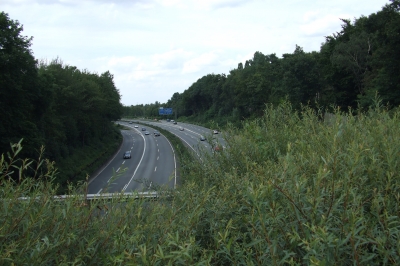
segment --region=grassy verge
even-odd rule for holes
[[[122,141],[122,137],[120,131],[120,126],[116,125],[111,133],[99,140],[91,142],[91,144],[76,150],[74,152],[71,156],[62,161],[56,163],[59,173],[55,182],[57,182],[60,186],[57,192],[59,194],[63,194],[67,192],[69,184],[75,184],[85,181],[87,177],[106,162],[113,155],[120,145]]]
[[[184,161],[184,183],[175,190],[171,201],[145,202],[141,200],[128,200],[123,206],[102,200],[86,205],[72,197],[60,203],[51,197],[53,191],[51,165],[41,172],[36,161],[27,161],[14,171],[22,171],[18,185],[6,177],[16,160],[13,156],[1,158],[1,170],[0,264],[28,264],[155,265],[392,265],[400,261],[400,162],[400,111],[390,113],[380,108],[353,115],[336,112],[328,123],[323,122],[323,115],[306,108],[300,112],[294,112],[287,103],[275,108],[267,106],[263,119],[244,122],[240,129],[227,127],[229,149],[202,159],[207,162],[200,164],[195,160]],[[34,182],[24,176],[32,171],[40,177]],[[41,196],[27,201],[17,200],[20,195]],[[31,171],[26,172],[23,166],[29,164]]]

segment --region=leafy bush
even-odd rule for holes
[[[100,200],[88,204],[74,196],[61,202],[50,197],[54,191],[50,182],[54,173],[50,164],[47,172],[34,167],[37,163],[29,160],[18,164],[23,177],[24,165],[29,165],[41,178],[34,182],[29,178],[21,178],[18,184],[8,180],[7,174],[15,163],[12,155],[1,161],[1,179],[0,264],[69,264],[134,265],[345,265],[391,265],[400,261],[399,236],[400,232],[399,207],[400,193],[399,164],[400,142],[400,112],[376,108],[364,113],[346,114],[337,110],[329,123],[323,120],[324,115],[307,108],[295,113],[289,104],[284,103],[276,108],[268,105],[262,119],[244,122],[240,130],[232,126],[224,131],[227,147],[223,152],[203,156],[204,165],[186,157],[181,175],[185,181],[170,197],[160,197],[158,201],[124,200],[121,194],[111,201]],[[30,195],[30,200],[20,201],[17,197]],[[72,186],[70,193],[75,194]]]

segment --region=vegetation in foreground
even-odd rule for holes
[[[72,197],[63,201],[57,201],[52,197],[55,191],[52,181],[56,176],[51,163],[40,158],[36,161],[15,159],[21,147],[15,144],[11,153],[1,157],[0,264],[93,265],[359,265],[391,265],[400,261],[399,237],[400,233],[399,205],[400,199],[399,159],[400,153],[400,112],[375,108],[365,113],[343,114],[338,111],[329,121],[323,122],[322,115],[306,107],[296,114],[287,103],[274,108],[268,105],[262,118],[244,123],[240,130],[233,127],[226,131],[229,147],[222,152],[204,158],[205,164],[188,161],[183,173],[183,183],[171,197],[152,202],[141,200],[126,200],[122,203],[122,196],[109,201],[101,200],[87,204],[80,199]],[[19,173],[19,180],[14,181],[8,177],[12,171]],[[22,196],[31,196],[29,200],[18,200]],[[28,177],[35,175],[40,177],[36,180]]]

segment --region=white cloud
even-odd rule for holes
[[[337,29],[341,22],[340,18],[345,18],[349,17],[346,15],[320,14],[322,13],[314,11],[312,12],[307,12],[304,16],[303,20],[304,24],[300,25],[301,31],[307,36],[322,36],[333,33],[335,29]]]
[[[256,51],[280,56],[284,53],[293,53],[296,43],[308,51],[318,50],[326,35],[330,35],[339,30],[342,23],[339,18],[353,18],[379,11],[389,0],[339,0],[335,1],[315,0],[298,0],[276,1],[254,0],[82,0],[0,0],[2,8],[14,20],[18,20],[24,27],[23,35],[33,36],[32,50],[36,58],[52,60],[57,57],[68,64],[93,72],[102,73],[108,70],[114,75],[115,84],[122,94],[122,103],[126,105],[159,101],[164,103],[176,92],[182,92],[199,78],[210,73],[227,74],[241,62],[251,59]]]
[[[248,4],[253,1],[251,0],[201,0],[203,1],[198,1],[197,4],[202,7],[210,9],[227,8],[234,8]]]
[[[155,67],[160,68],[166,67],[172,69],[178,68],[182,67],[184,60],[191,56],[192,53],[184,50],[182,49],[175,49],[164,53],[158,54],[153,55],[151,59],[152,59],[153,63],[151,64]]]
[[[183,68],[182,73],[192,73],[200,71],[202,68],[215,64],[218,57],[218,55],[214,52],[210,52],[208,53],[204,53],[199,56],[188,61],[184,64]]]

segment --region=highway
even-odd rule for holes
[[[201,126],[185,123],[177,122],[177,124],[174,124],[165,120],[158,121],[140,121],[140,122],[152,125],[157,126],[170,132],[174,134],[182,140],[200,159],[205,152],[212,153],[214,148],[217,143],[224,148],[223,149],[227,148],[226,142],[221,133],[215,134],[214,135],[213,130]],[[205,141],[201,141],[199,136],[203,136],[207,139]],[[184,130],[180,130],[181,127]]]
[[[184,123],[173,124],[164,120],[160,121],[131,120],[132,124],[127,122],[120,121],[119,123],[131,129],[121,131],[123,137],[123,141],[120,148],[112,159],[92,176],[89,181],[88,194],[112,193],[117,192],[132,192],[136,191],[140,192],[157,190],[160,185],[169,188],[175,188],[177,181],[176,171],[177,165],[173,148],[171,144],[165,136],[156,136],[152,133],[157,130],[151,126],[156,126],[170,132],[180,138],[196,155],[201,161],[204,154],[213,154],[215,145],[219,145],[226,149],[226,143],[221,134],[214,134],[212,130],[200,126]],[[131,151],[131,159],[123,159],[123,155],[125,151]],[[207,140],[201,141],[200,136],[204,136]],[[146,131],[142,131],[142,127],[146,127]],[[135,123],[135,121],[139,121],[141,124]],[[149,135],[144,134],[148,131]]]
[[[176,160],[173,148],[168,140],[163,136],[154,136],[154,129],[150,127],[145,126],[150,135],[145,135],[145,131],[140,130],[142,126],[138,128],[134,128],[134,124],[123,123],[125,127],[130,127],[130,130],[122,130],[123,142],[120,148],[112,159],[89,179],[88,194],[112,193],[117,192],[150,191],[162,186],[169,188],[176,188]],[[123,159],[124,152],[131,150],[131,159]]]

